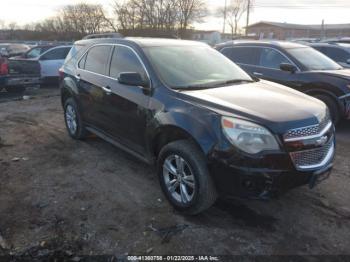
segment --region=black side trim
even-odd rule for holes
[[[147,158],[140,154],[125,146],[119,142],[107,135],[96,129],[92,127],[86,127],[87,130],[93,133],[102,139],[110,143],[126,152],[135,157],[143,162],[147,164],[152,165],[155,163],[155,159],[151,159]]]

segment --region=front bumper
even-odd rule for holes
[[[343,108],[343,111],[345,119],[349,119],[350,121],[350,94],[346,94],[348,95],[345,95],[339,98],[340,100],[340,102]]]
[[[262,168],[244,168],[225,164],[220,161],[215,161],[210,168],[216,186],[221,196],[228,197],[236,197],[254,199],[269,199],[283,194],[291,189],[304,185],[309,185],[309,188],[314,188],[319,183],[328,178],[334,165],[330,162],[322,168],[317,170],[304,172],[291,169],[292,170],[278,170]]]
[[[314,143],[320,142],[318,137],[306,140],[302,142],[297,140],[298,146],[302,146],[303,149],[293,149],[293,142],[285,142],[284,147],[285,149],[281,151],[266,152],[259,155],[248,155],[243,153],[229,145],[214,150],[208,159],[210,171],[219,193],[224,196],[260,199],[265,199],[280,195],[293,188],[308,184],[310,188],[314,187],[320,182],[329,177],[332,169],[335,155],[335,144],[336,144],[333,125],[322,137],[328,137],[328,141],[322,146],[315,146]],[[302,160],[311,161],[316,161],[317,165],[311,165],[307,166],[299,165],[306,163]],[[312,149],[307,147],[311,147],[310,142],[312,142]],[[297,154],[297,159],[294,155]]]
[[[350,119],[350,97],[346,100],[344,100],[345,116],[346,119]]]

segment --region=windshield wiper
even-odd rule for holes
[[[243,83],[245,82],[250,83],[255,81],[248,79],[231,79],[233,80],[229,80],[222,83],[223,84],[228,84]]]
[[[204,85],[204,84],[195,85],[181,86],[173,87],[173,89],[184,90],[197,90],[214,88],[221,87],[226,85],[238,83],[242,83],[247,82],[247,83],[254,82],[253,80],[247,79],[233,79],[231,80],[224,81],[220,82],[217,82],[209,84]]]

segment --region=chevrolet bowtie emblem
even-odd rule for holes
[[[326,136],[324,136],[322,137],[317,140],[316,141],[316,145],[319,146],[323,146],[327,143],[328,139],[328,137]]]

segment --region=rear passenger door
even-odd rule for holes
[[[77,75],[75,76],[77,85],[79,90],[79,97],[81,113],[85,122],[90,125],[98,129],[102,129],[104,124],[103,106],[103,102],[106,95],[109,95],[109,90],[105,88],[109,85],[109,82],[107,70],[112,46],[106,45],[98,45],[89,49],[87,53],[82,57],[78,63]]]
[[[115,45],[111,58],[109,74],[110,78],[108,82],[108,88],[110,88],[111,93],[103,98],[103,113],[107,119],[104,125],[104,129],[117,140],[140,154],[144,154],[145,150],[145,131],[148,112],[149,98],[149,93],[141,87],[121,84],[117,80],[120,73],[124,73],[129,72],[138,73],[146,80],[149,78],[144,67],[138,55],[132,48],[122,45]]]

